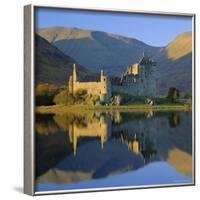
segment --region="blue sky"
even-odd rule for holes
[[[149,15],[139,14],[122,13],[106,12],[82,11],[65,9],[51,8],[36,8],[35,18],[36,28],[42,28],[54,26],[75,27],[83,29],[95,30],[107,32],[129,37],[137,39],[142,41],[149,45],[158,46],[165,46],[179,34],[183,32],[190,31],[192,30],[192,17],[172,16]]]

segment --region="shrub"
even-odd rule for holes
[[[74,95],[69,94],[68,90],[64,89],[65,90],[61,90],[54,98],[53,101],[55,104],[70,105],[74,104],[75,100],[73,96]]]
[[[134,96],[128,94],[122,93],[113,93],[113,97],[116,96],[120,96],[120,104],[123,105],[138,105],[145,104],[146,97]]]
[[[43,84],[38,84],[35,89],[35,92],[36,96],[47,95],[51,96],[57,92],[58,92],[59,88],[60,87],[54,84],[42,83]]]

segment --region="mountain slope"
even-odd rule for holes
[[[187,55],[187,54],[191,53],[192,49],[192,33],[190,32],[186,32],[179,35],[170,43],[168,45],[166,48],[167,54],[169,59],[176,60],[182,57]]]
[[[139,61],[144,51],[157,62],[157,94],[166,96],[170,87],[177,87],[183,95],[187,93],[191,94],[192,88],[192,35],[190,31],[179,35],[165,47],[161,48],[149,46],[142,42],[135,39],[128,38],[108,33],[89,30],[83,30],[75,28],[54,27],[37,30],[38,34],[45,38],[50,42],[52,46],[56,47],[66,55],[68,55],[86,68],[97,73],[102,69],[104,69],[108,75],[119,76],[126,70],[128,66]]]
[[[169,87],[177,87],[180,91],[182,95],[186,94],[187,93],[191,94],[192,90],[192,36],[191,32],[187,32],[179,35],[171,42],[164,48],[163,47],[160,51],[154,58],[157,62],[158,72],[157,76],[158,78],[158,85],[157,89],[158,94],[165,95],[167,94]]]
[[[151,56],[155,55],[161,48],[156,47],[152,47],[140,41],[133,39],[99,31],[83,30],[75,28],[51,27],[37,30],[38,34],[46,39],[67,55],[78,61],[81,64],[89,69],[97,72],[101,69],[103,69],[109,74],[116,75],[120,75],[126,69],[128,65],[132,64],[138,61],[144,51]]]
[[[90,72],[82,66],[78,64],[75,60],[61,52],[61,51],[52,45],[47,41],[38,35],[36,33],[35,38],[35,73],[36,83],[66,83],[69,77],[72,73],[73,63],[77,63],[77,65],[78,77],[83,79],[90,74]]]

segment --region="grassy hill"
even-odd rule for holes
[[[176,60],[182,58],[182,57],[187,55],[191,53],[192,49],[192,33],[190,32],[186,32],[177,36],[172,42],[167,45],[166,50],[167,54],[169,59]]]
[[[157,89],[159,94],[166,94],[168,90],[169,87],[177,87],[180,91],[183,96],[186,92],[191,94],[192,90],[192,36],[191,32],[187,32],[179,35],[171,42],[164,48],[163,47],[160,51],[154,58],[157,62],[158,70],[158,85]]]

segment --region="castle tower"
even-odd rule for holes
[[[104,101],[106,96],[107,89],[107,85],[106,78],[104,75],[103,70],[101,70],[100,76],[101,88],[101,92],[100,97],[101,101]]]
[[[100,81],[103,82],[106,80],[103,78],[105,78],[104,75],[103,70],[101,70],[100,77]]]
[[[110,82],[104,73],[102,69],[101,71],[100,78],[101,88],[101,92],[100,99],[103,101],[108,101],[109,98],[110,100],[111,94],[110,88],[111,88]]]
[[[73,64],[73,82],[76,82],[77,80],[76,70],[76,66],[77,65]]]
[[[77,77],[76,70],[76,66],[77,65],[73,64],[73,72],[71,76],[70,75],[68,85],[69,88],[69,92],[72,94],[74,94],[76,88],[74,87],[76,87]]]
[[[154,97],[156,96],[156,80],[155,73],[156,67],[156,62],[155,62],[147,56],[148,55],[144,53],[146,52],[143,52],[143,56],[139,63],[139,82],[138,89],[139,87],[138,94],[139,96],[143,96]]]

